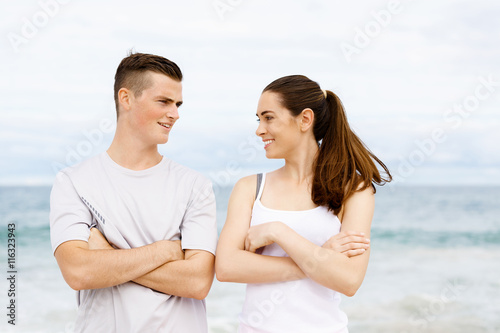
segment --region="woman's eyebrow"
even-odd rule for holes
[[[267,110],[265,111],[263,111],[260,115],[261,116],[265,115],[267,113],[271,113],[274,111]],[[255,115],[258,117],[260,116],[257,114]]]

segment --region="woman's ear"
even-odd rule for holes
[[[308,129],[312,127],[314,120],[314,113],[311,108],[307,108],[303,110],[299,116],[300,120],[300,128],[302,132],[306,132]]]

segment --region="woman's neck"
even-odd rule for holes
[[[293,154],[285,159],[285,165],[282,169],[284,176],[292,179],[298,183],[311,182],[314,175],[314,164],[318,154],[319,150],[318,144],[313,140],[309,140],[305,145],[294,150]]]

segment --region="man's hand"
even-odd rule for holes
[[[184,260],[185,259],[184,252],[182,249],[180,240],[172,241],[167,240],[159,241],[159,242],[162,246],[163,249],[169,253],[170,253],[170,258],[172,258],[168,261]]]
[[[108,242],[104,236],[102,234],[97,228],[94,227],[90,229],[90,234],[88,242],[89,250],[110,250],[114,249]]]
[[[168,261],[183,260],[184,258],[184,252],[182,249],[180,240],[172,241],[167,240],[158,241],[158,245],[162,254],[166,254],[169,259]],[[88,244],[90,250],[111,250],[115,249],[107,240],[101,232],[96,228],[91,228],[90,233]]]
[[[88,241],[76,240],[67,241],[58,246],[54,254],[58,263],[64,278],[70,287],[76,290],[107,288],[137,279],[170,262],[183,262],[184,256],[181,246],[180,241],[161,240],[147,245],[129,249],[116,249],[112,247],[101,232],[95,228],[91,228]]]
[[[364,233],[357,232],[353,231],[341,231],[341,232],[331,237],[328,241],[324,243],[322,247],[330,249],[345,255],[348,257],[353,257],[362,254],[369,248],[370,244],[370,240],[364,237]]]

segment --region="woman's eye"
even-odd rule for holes
[[[264,116],[264,119],[268,121],[274,119],[272,117],[268,116]],[[257,118],[256,121],[259,122],[261,121],[260,118]]]

